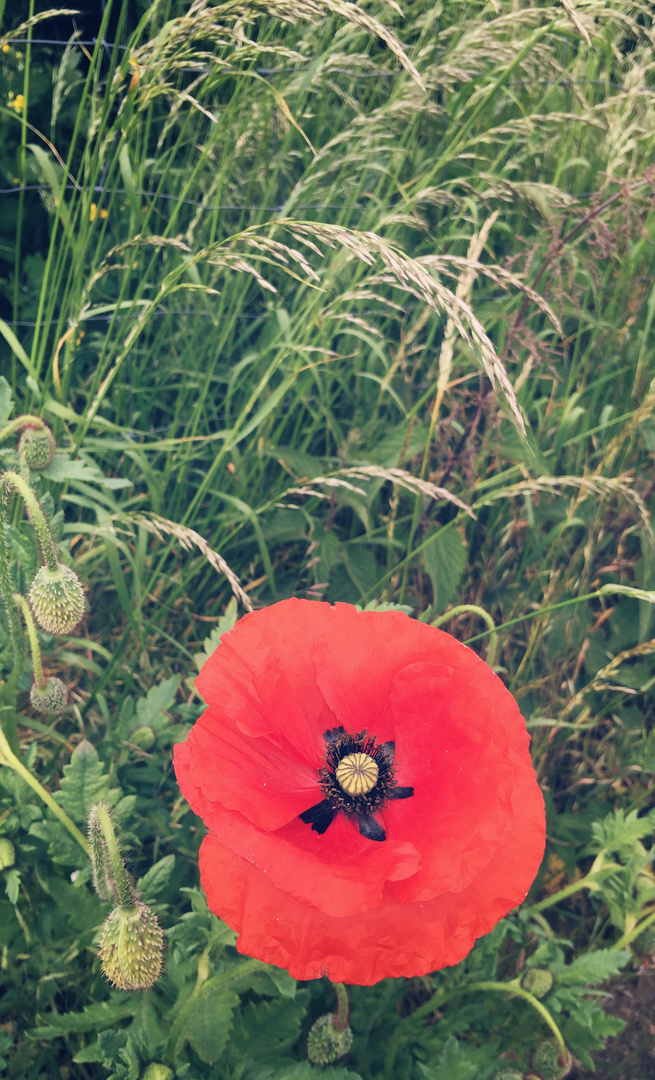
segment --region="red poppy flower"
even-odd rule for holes
[[[543,801],[528,754],[529,738],[517,705],[494,672],[472,651],[447,634],[396,612],[358,612],[354,607],[290,599],[244,617],[222,640],[195,683],[208,705],[184,744],[175,746],[175,769],[182,792],[209,828],[200,851],[201,880],[211,909],[239,933],[238,950],[286,969],[299,980],[328,975],[333,981],[370,984],[388,976],[415,976],[459,962],[484,933],[523,899],[542,859],[545,833]]]

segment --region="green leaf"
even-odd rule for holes
[[[90,1005],[80,1012],[71,1012],[63,1014],[53,1013],[42,1014],[48,1022],[48,1026],[34,1029],[31,1033],[35,1038],[51,1038],[60,1036],[62,1033],[98,1031],[115,1026],[120,1021],[135,1014],[139,1008],[139,995],[134,995],[130,998]]]
[[[0,428],[5,426],[10,416],[13,409],[13,404],[12,389],[4,376],[0,376]]]
[[[202,1061],[211,1064],[222,1054],[232,1027],[233,1012],[239,1003],[239,997],[234,991],[226,990],[218,994],[208,994],[200,999],[184,1028],[184,1034]]]
[[[17,902],[20,890],[20,883],[21,875],[19,870],[14,868],[6,871],[5,876],[5,888],[6,894],[10,902],[15,906]]]
[[[349,543],[343,547],[344,559],[348,575],[361,596],[374,588],[379,579],[380,575],[374,555],[369,549],[361,544]]]
[[[152,900],[165,888],[169,881],[175,864],[175,854],[165,856],[150,868],[137,882],[137,888],[146,903]]]
[[[489,1056],[484,1050],[471,1045],[461,1043],[451,1034],[436,1064],[428,1065],[416,1062],[419,1074],[425,1080],[483,1080],[490,1075],[496,1064],[495,1060],[490,1061]]]
[[[136,727],[148,726],[157,731],[168,723],[168,718],[165,714],[173,704],[180,684],[180,675],[175,675],[170,678],[162,681],[150,689],[145,697],[138,700],[136,704]]]
[[[104,772],[104,768],[93,745],[86,740],[82,740],[74,750],[69,764],[64,767],[59,789],[53,797],[72,819],[78,823],[85,823],[89,812],[93,805],[108,798],[109,790],[109,780]]]
[[[374,611],[378,612],[395,611],[400,611],[411,616],[413,612],[413,608],[408,605],[392,603],[393,602],[383,602],[372,600],[367,603],[363,608],[358,605],[354,605],[361,611]]]
[[[557,982],[561,985],[597,985],[603,983],[623,969],[630,958],[631,952],[624,950],[600,949],[579,956],[566,967],[557,973]]]
[[[237,603],[236,598],[232,597],[227,606],[224,613],[221,617],[209,636],[204,639],[203,644],[203,652],[194,654],[194,659],[199,671],[207,659],[213,653],[218,646],[223,635],[233,628],[237,620]]]
[[[12,352],[23,365],[33,378],[37,375],[30,359],[14,333],[4,320],[0,319],[0,332],[9,346]]]
[[[453,522],[438,528],[423,547],[421,552],[423,564],[431,580],[433,591],[433,611],[435,615],[443,613],[457,591],[460,579],[467,563],[467,555],[466,548]]]
[[[49,479],[61,483],[68,481],[74,481],[97,484],[113,490],[132,486],[132,482],[126,479],[105,477],[97,464],[86,455],[73,458],[63,451],[58,451],[53,460],[40,474]]]

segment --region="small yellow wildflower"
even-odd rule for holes
[[[10,47],[8,43],[6,41],[2,41],[2,43],[0,46],[1,50],[5,53],[9,51]]]
[[[20,114],[23,109],[25,102],[24,95],[20,94],[14,96],[13,92],[10,92],[8,105],[15,110],[17,114]]]
[[[98,212],[101,219],[105,219],[108,215],[108,211],[103,208],[98,211],[97,203],[92,203],[90,207],[89,219],[92,223],[98,215]]]

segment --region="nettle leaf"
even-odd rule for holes
[[[13,403],[12,390],[9,383],[4,376],[0,376],[0,427],[5,427],[13,409]]]
[[[93,805],[101,801],[116,802],[115,797],[110,797],[109,779],[105,774],[103,765],[94,746],[86,740],[82,740],[74,750],[69,764],[64,767],[59,791],[53,797],[72,819],[78,823],[85,823],[89,812]]]
[[[557,973],[557,980],[559,985],[597,985],[603,983],[623,969],[630,958],[631,954],[628,950],[608,949],[600,949],[580,956],[575,959],[568,965]]]
[[[142,894],[143,900],[147,903],[154,899],[168,884],[175,864],[175,854],[165,856],[150,868],[137,882],[137,890]]]
[[[225,990],[217,994],[207,994],[199,1000],[184,1028],[184,1035],[203,1062],[210,1064],[219,1058],[225,1047],[231,1030],[234,1010],[239,1005],[239,996],[233,991]]]
[[[417,1068],[420,1076],[426,1080],[485,1080],[495,1068],[497,1063],[495,1052],[492,1057],[486,1049],[480,1048],[459,1042],[452,1034],[446,1044],[437,1063],[428,1065],[417,1062]]]
[[[232,597],[227,606],[224,613],[221,617],[209,636],[203,640],[203,651],[198,653],[194,654],[194,660],[199,671],[208,658],[217,648],[223,635],[233,628],[237,620],[237,615],[238,611],[236,598]]]
[[[43,1014],[44,1018],[49,1021],[48,1026],[36,1028],[31,1033],[35,1038],[46,1039],[57,1037],[64,1033],[76,1033],[95,1032],[115,1026],[118,1022],[135,1014],[139,1008],[139,996],[135,995],[125,998],[91,1005],[80,1012],[71,1012],[63,1014],[53,1013]]]
[[[467,564],[467,550],[453,522],[437,529],[422,549],[422,559],[425,569],[431,580],[434,598],[433,609],[435,614],[443,613],[456,592],[463,572]]]

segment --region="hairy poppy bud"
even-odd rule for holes
[[[100,956],[104,974],[116,988],[127,991],[148,990],[160,975],[162,968],[163,933],[156,917],[148,906],[137,899],[132,907],[116,907],[107,918],[102,928]]]
[[[30,701],[33,708],[44,715],[57,715],[65,709],[68,701],[68,691],[66,686],[59,678],[52,676],[47,678],[45,687],[41,688],[35,683],[31,686],[30,695]]]
[[[48,427],[29,427],[22,433],[18,446],[18,451],[24,458],[30,469],[34,471],[39,471],[46,468],[52,461],[56,452],[56,444],[52,433]]]
[[[6,869],[14,865],[15,859],[15,850],[11,841],[5,837],[0,837],[0,870]]]
[[[84,590],[76,573],[68,567],[59,563],[55,571],[43,566],[39,569],[31,585],[29,595],[35,617],[43,629],[54,634],[66,634],[71,632],[82,619],[84,612]]]
[[[530,993],[535,997],[539,999],[545,997],[552,987],[553,983],[553,977],[551,972],[547,969],[531,968],[524,973],[521,983],[522,988]]]
[[[141,1080],[173,1080],[174,1073],[169,1067],[159,1063],[151,1063],[146,1068],[141,1077]]]
[[[310,1029],[307,1040],[307,1052],[310,1062],[317,1065],[328,1065],[347,1054],[352,1047],[353,1037],[350,1027],[346,1027],[340,1031],[333,1026],[334,1014],[328,1014],[319,1018]]]
[[[155,743],[156,737],[151,727],[144,725],[136,729],[131,735],[128,741],[140,748],[147,751],[151,749]]]
[[[632,943],[632,947],[635,953],[641,957],[648,957],[655,954],[655,925],[651,925],[641,932],[638,936]]]
[[[532,1067],[535,1073],[543,1080],[562,1080],[567,1074],[571,1064],[569,1060],[562,1064],[561,1058],[562,1052],[558,1044],[554,1041],[544,1041],[537,1048],[533,1056]]]

